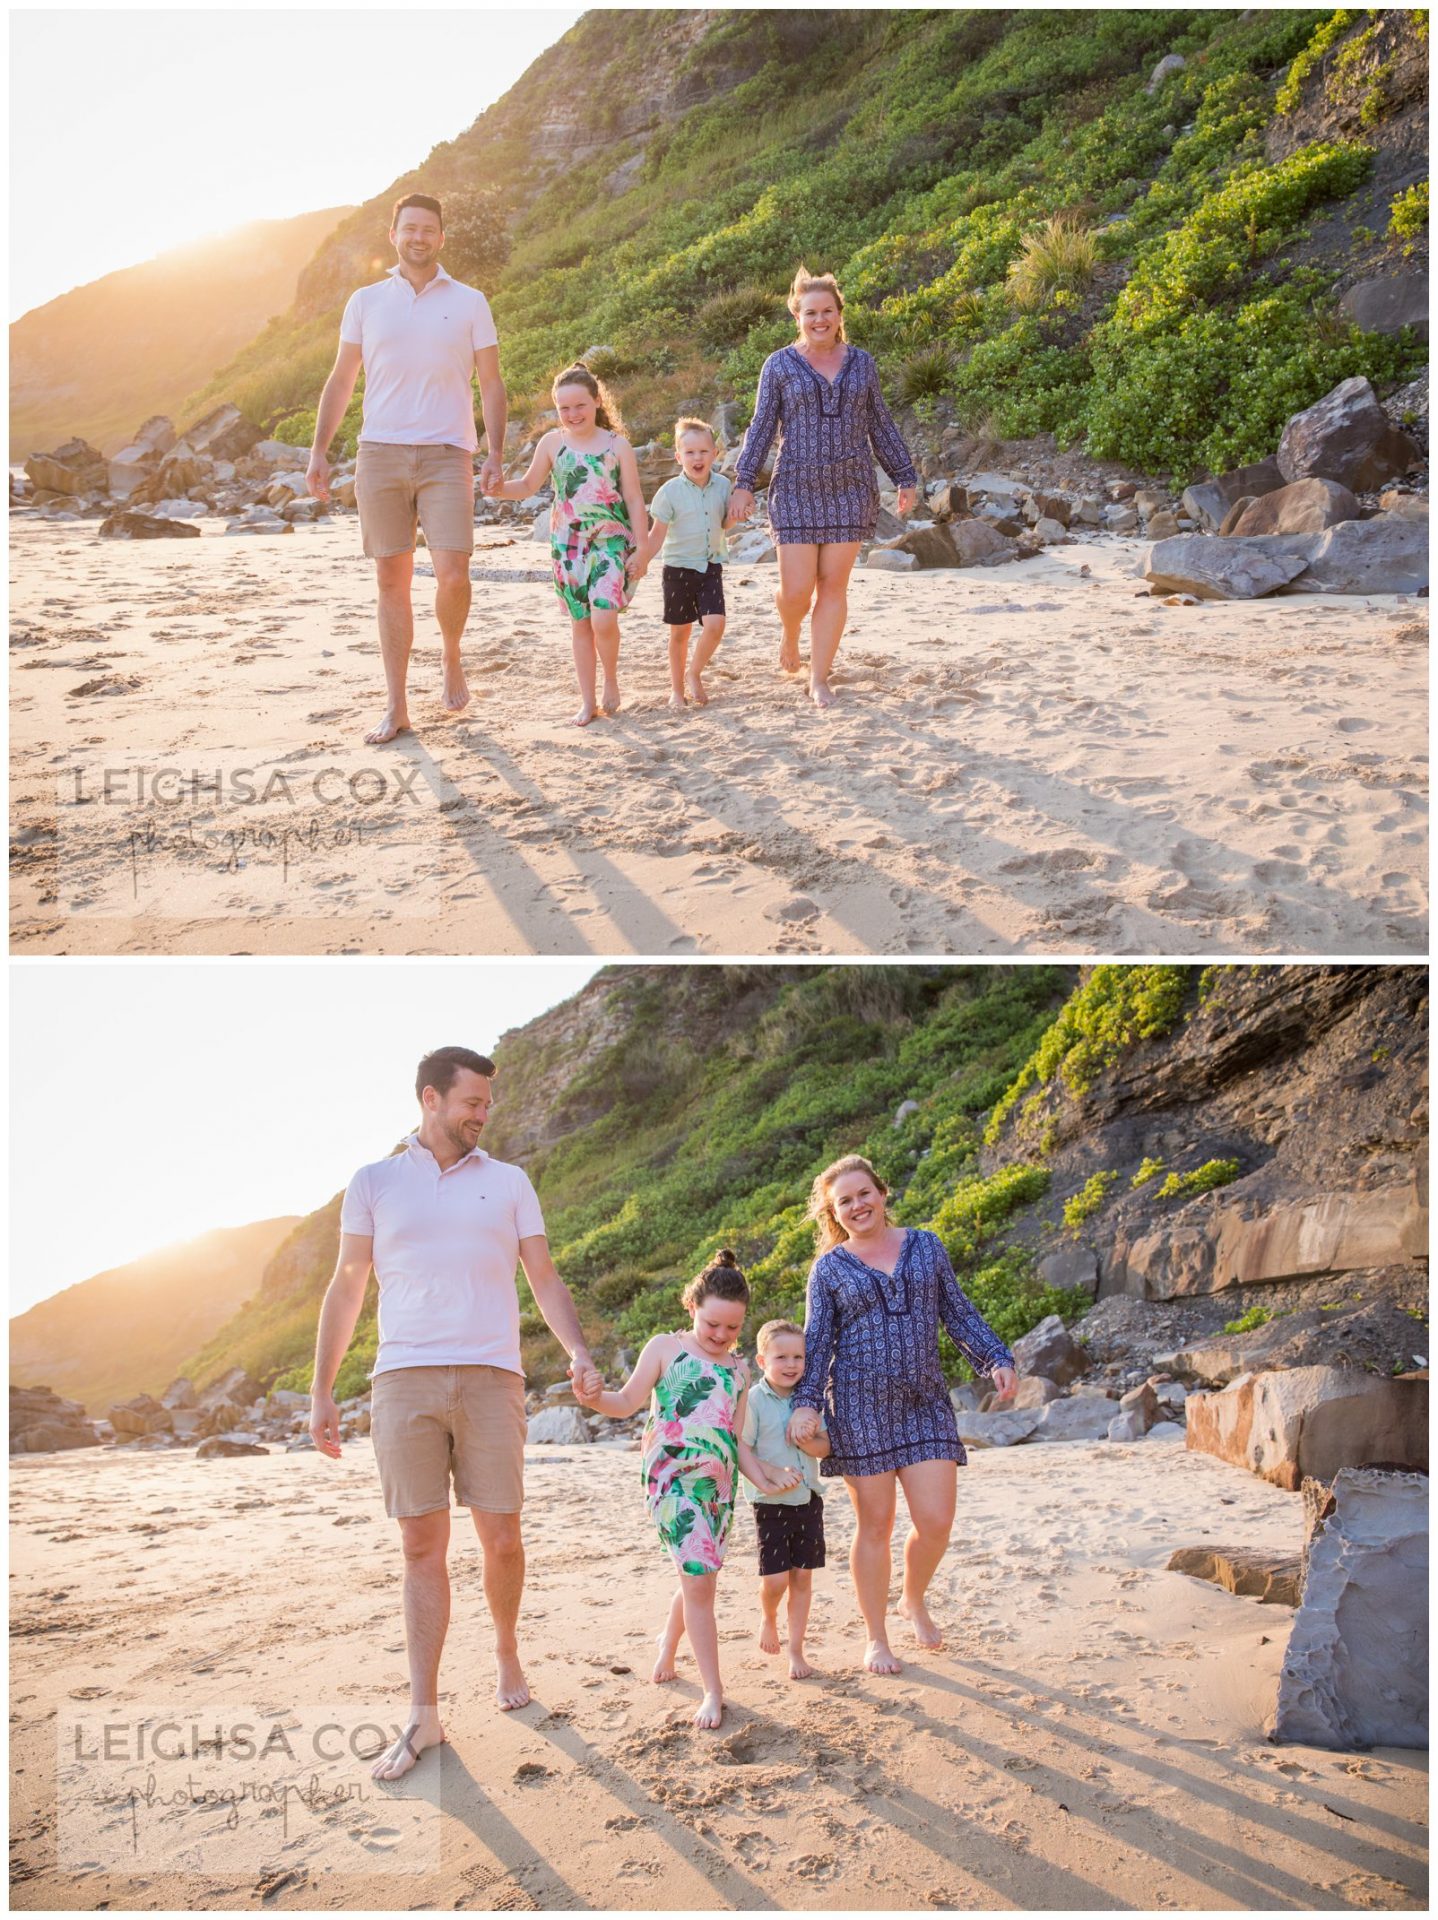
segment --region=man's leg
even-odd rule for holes
[[[470,556],[468,552],[432,550],[436,581],[435,612],[441,632],[443,679],[442,703],[446,711],[459,712],[469,703],[470,695],[462,665],[461,644],[471,604]]]
[[[375,562],[378,593],[378,621],[387,696],[387,707],[380,724],[365,735],[367,744],[383,744],[409,728],[407,705],[407,670],[413,642],[413,618],[411,594],[414,560],[413,550],[380,557]]]
[[[522,1707],[529,1702],[530,1694],[520,1662],[517,1639],[517,1625],[525,1573],[525,1560],[519,1512],[502,1513],[470,1508],[482,1549],[484,1592],[494,1626],[497,1676],[496,1700],[502,1711]]]
[[[397,1780],[413,1766],[424,1748],[445,1741],[437,1704],[440,1659],[450,1616],[450,1594],[447,1565],[450,1518],[448,1508],[399,1520],[404,1556],[403,1602],[411,1687],[410,1705],[403,1734],[371,1768],[374,1779]]]

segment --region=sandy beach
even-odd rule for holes
[[[841,1490],[829,1498],[830,1565],[816,1577],[811,1682],[790,1682],[755,1645],[752,1520],[741,1512],[718,1603],[730,1711],[717,1736],[687,1726],[700,1691],[687,1660],[668,1689],[650,1683],[651,1641],[673,1582],[642,1513],[634,1454],[605,1447],[529,1449],[526,1519],[530,1571],[523,1624],[533,1703],[507,1717],[492,1708],[487,1634],[468,1519],[455,1515],[454,1606],[441,1690],[449,1744],[394,1788],[377,1788],[339,1808],[255,1812],[226,1831],[223,1808],[153,1812],[160,1841],[128,1867],[129,1819],[86,1798],[95,1778],[65,1766],[65,1825],[57,1825],[57,1738],[78,1714],[120,1722],[145,1710],[211,1721],[239,1705],[286,1720],[305,1701],[387,1722],[405,1703],[398,1551],[365,1439],[332,1464],[308,1452],[229,1460],[82,1452],[12,1460],[12,1904],[21,1908],[631,1908],[1422,1909],[1426,1904],[1426,1755],[1390,1749],[1350,1756],[1267,1744],[1263,1732],[1292,1615],[1163,1570],[1174,1547],[1205,1542],[1298,1549],[1300,1501],[1168,1440],[986,1450],[962,1476],[956,1537],[933,1592],[950,1641],[887,1681],[854,1670],[862,1646],[844,1562],[851,1522]]]
[[[1426,604],[1310,596],[1185,607],[1151,598],[1133,572],[1145,548],[1138,540],[1059,546],[1026,565],[904,575],[857,570],[834,710],[820,715],[774,667],[773,567],[728,568],[729,633],[710,677],[711,707],[670,714],[658,578],[645,581],[625,622],[622,714],[576,731],[569,647],[539,542],[480,527],[467,658],[475,700],[462,717],[441,715],[431,580],[418,579],[411,735],[382,750],[362,745],[382,706],[370,569],[349,516],[272,537],[153,542],[100,542],[92,526],[12,522],[13,942],[19,953],[966,953],[1418,953],[1426,950]]]

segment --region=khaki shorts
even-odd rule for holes
[[[527,1428],[522,1375],[489,1365],[401,1367],[379,1373],[371,1380],[371,1433],[389,1518],[414,1517],[451,1506],[451,1475],[455,1504],[495,1512],[519,1512],[523,1496],[523,1459]]]
[[[417,524],[422,527],[429,549],[470,553],[474,546],[474,480],[472,456],[465,448],[445,445],[398,445],[361,441],[358,448],[355,475],[355,498],[359,514],[364,553],[372,559],[414,551]]]

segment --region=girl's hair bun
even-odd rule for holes
[[[716,1263],[725,1267],[737,1268],[739,1264],[735,1252],[729,1248],[721,1248],[716,1257]]]

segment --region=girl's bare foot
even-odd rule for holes
[[[600,697],[599,706],[605,713],[610,715],[617,714],[621,709],[621,695],[616,682],[605,685]]]
[[[495,1699],[501,1710],[508,1711],[523,1707],[529,1703],[531,1695],[517,1654],[496,1656],[497,1680]]]
[[[698,674],[692,673],[687,676],[686,685],[689,699],[696,705],[703,706],[708,704],[708,695]]]
[[[717,1729],[722,1723],[724,1707],[722,1695],[714,1693],[706,1693],[693,1717],[693,1724],[696,1728],[708,1730]]]
[[[597,708],[589,703],[582,703],[572,720],[573,725],[580,727],[590,724],[596,716]]]
[[[667,704],[670,710],[681,712],[686,711],[686,702],[684,694],[674,690],[669,696]]]
[[[442,700],[443,708],[449,712],[460,712],[470,703],[471,695],[462,668],[457,665],[453,668],[445,667]]]
[[[654,1684],[663,1684],[674,1680],[676,1675],[675,1662],[677,1648],[662,1634],[658,1641],[658,1657],[651,1676]]]
[[[936,1650],[943,1646],[943,1631],[935,1623],[922,1602],[909,1602],[901,1599],[896,1610],[900,1616],[908,1620],[913,1629],[916,1641],[921,1648]]]
[[[374,1764],[371,1771],[375,1780],[397,1780],[415,1765],[421,1753],[428,1747],[444,1743],[446,1739],[436,1708],[414,1710],[401,1735]]]
[[[402,708],[398,710],[387,709],[380,723],[365,734],[364,739],[366,744],[384,744],[394,739],[400,733],[411,729],[406,710]]]
[[[902,1672],[902,1666],[884,1641],[872,1640],[866,1646],[863,1665],[866,1669],[877,1674],[897,1674]]]
[[[810,697],[816,706],[821,710],[827,709],[834,704],[836,696],[827,683],[822,681],[811,682],[810,691]]]
[[[781,1645],[778,1634],[777,1621],[766,1616],[762,1616],[762,1623],[758,1638],[760,1649],[767,1654],[778,1654]]]
[[[791,1649],[789,1655],[789,1674],[791,1679],[798,1680],[806,1679],[813,1676],[814,1670],[804,1657],[801,1651]]]

